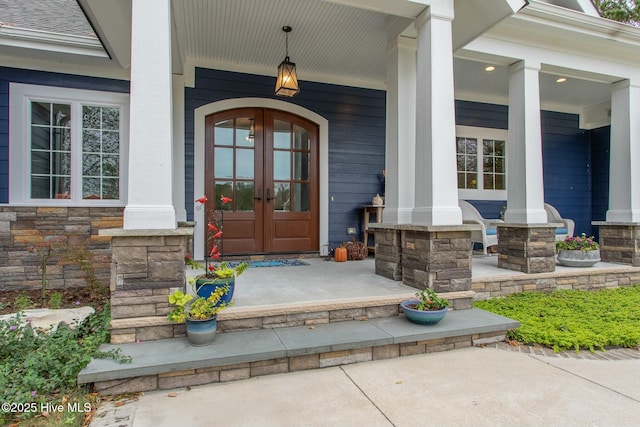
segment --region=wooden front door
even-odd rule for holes
[[[208,201],[207,209],[223,210],[224,225],[223,255],[245,254],[301,252],[317,251],[319,247],[318,126],[305,119],[282,111],[256,108],[246,108],[217,113],[206,117],[205,188]],[[233,202],[224,205],[219,201],[222,195],[232,198]]]

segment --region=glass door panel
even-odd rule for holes
[[[273,207],[275,211],[304,212],[309,211],[309,189],[311,156],[309,131],[305,128],[290,122],[275,119],[274,124],[273,175],[272,177],[276,194],[286,194],[286,202],[283,197]],[[291,193],[292,187],[294,191]]]
[[[255,132],[255,117],[239,117],[231,119],[223,120],[215,123],[214,142],[214,176],[216,180],[215,187],[215,210],[220,209],[245,212],[254,210],[253,201],[253,193],[255,186],[255,150],[254,146]],[[233,202],[223,205],[219,199],[223,196],[231,198]],[[226,181],[218,181],[222,178]]]

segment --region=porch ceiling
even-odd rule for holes
[[[285,41],[281,26],[290,25],[294,30],[289,36],[289,53],[291,60],[297,64],[298,76],[301,81],[315,81],[382,89],[386,87],[386,48],[388,34],[412,36],[411,22],[432,0],[172,0],[174,73],[189,75],[192,65],[275,76],[277,67],[285,55]],[[524,0],[461,0],[455,1],[454,42],[457,49],[454,64],[456,98],[506,104],[508,95],[507,66],[519,59],[481,55],[472,55],[461,46],[523,5]],[[83,9],[112,59],[110,66],[118,65],[126,71],[130,65],[131,0],[77,0]],[[555,84],[555,77],[564,74],[571,76],[570,70],[544,70],[540,77],[542,108],[578,113],[584,108],[606,102],[610,96],[607,82],[591,80],[575,74],[563,85]],[[524,26],[518,12],[514,18],[502,21],[497,27],[519,34]],[[67,59],[69,63],[94,64],[97,59],[78,54]],[[532,18],[526,22],[528,33],[539,31],[539,21]],[[486,73],[484,67],[490,64],[497,65],[497,71]],[[20,56],[25,54],[6,49],[1,54]],[[100,58],[104,67],[109,66],[107,58]],[[604,21],[594,17],[594,24]],[[531,4],[524,10],[535,8]]]
[[[402,34],[409,37],[415,36],[410,17],[418,14],[426,7],[420,2],[402,2],[386,0],[332,0],[328,1],[306,0],[271,0],[258,2],[253,0],[173,0],[173,10],[178,53],[184,63],[208,67],[275,76],[277,67],[285,55],[285,41],[281,26],[290,25],[294,30],[289,36],[289,56],[297,65],[299,79],[382,89],[386,88],[386,50],[388,34]],[[454,60],[456,96],[460,99],[506,104],[508,99],[507,66],[518,60],[514,58],[469,58],[464,54]],[[541,99],[543,108],[580,114],[582,108],[608,101],[609,88],[606,84],[574,78],[561,85],[555,82],[558,73],[541,74]],[[484,26],[491,26],[522,6],[515,0],[483,0],[481,2],[457,3],[454,25],[454,43],[459,47],[474,38],[481,29],[470,24],[475,20],[485,22]],[[494,73],[484,72],[484,66],[495,63],[498,67]],[[493,10],[493,16],[486,10]],[[486,6],[491,1],[493,7]]]
[[[337,82],[384,88],[388,15],[377,11],[365,10],[331,2],[312,0],[273,0],[257,2],[253,0],[183,0],[173,2],[174,20],[182,55],[197,64],[275,76],[277,66],[285,58],[285,37],[281,27],[288,25],[294,29],[289,35],[289,53],[291,60],[296,63],[299,79]]]

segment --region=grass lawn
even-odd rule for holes
[[[521,327],[508,332],[507,338],[528,344],[539,344],[552,348],[556,351],[575,349],[603,350],[608,347],[636,347],[640,345],[640,284],[630,287],[594,291],[572,290],[559,290],[548,293],[526,292],[515,294],[502,298],[474,302],[475,307],[499,314],[521,322]]]

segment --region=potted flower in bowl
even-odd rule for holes
[[[221,311],[228,307],[228,303],[222,302],[223,297],[229,293],[229,286],[222,286],[218,288],[207,297],[198,296],[194,299],[192,295],[183,293],[182,291],[174,291],[168,298],[170,304],[174,306],[173,310],[167,315],[168,320],[173,323],[179,323],[186,322],[186,330],[188,339],[191,344],[195,346],[202,346],[210,344],[214,339],[217,328],[217,314]]]
[[[582,235],[577,237],[569,237],[561,241],[556,242],[556,250],[558,254],[557,259],[561,265],[573,267],[589,267],[600,261],[600,253],[598,244],[593,236],[588,237],[583,232]]]
[[[427,288],[415,294],[420,300],[409,300],[401,303],[401,308],[406,316],[410,321],[418,324],[427,325],[435,324],[444,318],[448,310],[449,302],[447,299],[439,297],[433,289]]]

